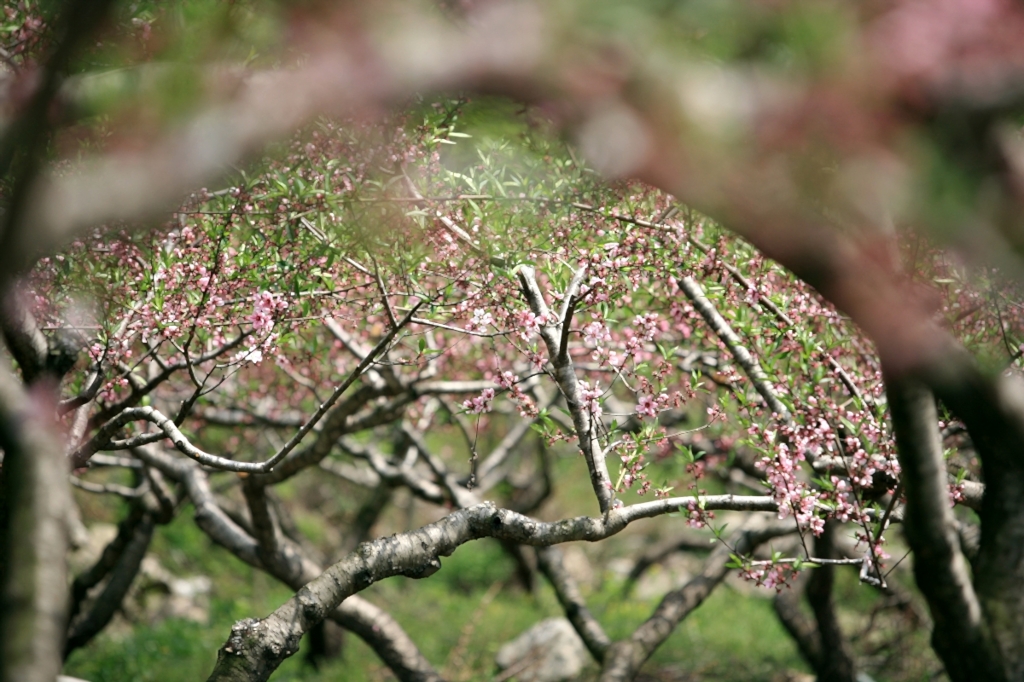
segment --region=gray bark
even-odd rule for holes
[[[196,522],[214,542],[224,547],[238,558],[259,569],[266,570],[293,589],[297,589],[323,572],[318,565],[301,554],[298,548],[278,537],[282,545],[290,545],[282,550],[290,559],[297,556],[301,564],[298,570],[293,570],[289,561],[266,567],[260,560],[261,549],[253,536],[262,531],[255,531],[251,519],[235,521],[216,503],[205,474],[194,462],[178,459],[160,452],[154,448],[138,448],[135,452],[144,461],[174,480],[181,481],[196,508]],[[397,622],[382,610],[357,596],[351,596],[326,616],[361,637],[402,682],[438,682],[442,679]],[[283,564],[287,571],[278,575],[273,567],[280,569]]]
[[[796,643],[802,657],[812,669],[818,670],[821,663],[821,640],[819,632],[810,618],[805,615],[801,609],[801,598],[809,576],[805,572],[791,585],[777,594],[773,600],[773,607],[781,623]]]

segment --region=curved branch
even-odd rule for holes
[[[397,466],[388,462],[385,455],[372,446],[362,446],[349,439],[344,439],[340,441],[341,448],[365,460],[370,464],[371,472],[393,485],[404,485],[416,496],[434,504],[442,504],[447,500],[443,488],[429,480],[417,475],[408,466]]]
[[[284,459],[328,412],[340,398],[343,393],[365,372],[379,355],[386,350],[397,335],[411,320],[418,309],[423,305],[424,301],[419,300],[400,322],[393,325],[391,329],[366,355],[325,402],[321,404],[313,415],[279,451],[265,463],[267,468],[263,471],[269,471],[279,462]]]
[[[650,547],[641,554],[627,576],[623,592],[629,594],[637,580],[650,568],[664,561],[673,554],[684,551],[708,552],[712,550],[712,546],[708,542],[714,538],[706,533],[702,533],[694,529],[686,529],[680,534],[672,537],[665,541]]]
[[[16,293],[10,293],[0,303],[0,331],[8,349],[20,368],[24,382],[30,384],[45,371],[47,357],[49,350],[47,340],[39,328],[34,317],[17,297]]]
[[[815,668],[819,679],[837,682],[855,682],[855,670],[848,643],[840,627],[833,598],[834,575],[835,565],[823,564],[812,572],[807,584],[806,593],[817,623],[817,640],[820,644],[819,654]],[[820,537],[815,539],[815,550],[822,558],[835,559],[834,535],[836,531],[835,522],[828,521]]]
[[[132,384],[132,392],[121,401],[107,406],[100,409],[90,417],[89,422],[90,428],[109,420],[127,408],[134,407],[176,372],[187,368],[187,363],[179,362],[165,365],[161,363],[161,371],[144,384],[136,385],[134,381],[135,378],[131,367],[125,368],[123,374]],[[251,332],[245,331],[230,341],[198,357],[192,359],[191,364],[197,365],[219,357],[239,346],[245,339],[249,337]]]
[[[408,635],[394,619],[385,611],[355,594],[348,598],[327,616],[335,622],[356,634],[372,647],[381,659],[402,682],[442,682],[442,678],[422,654]]]
[[[138,498],[146,494],[150,490],[149,482],[145,479],[137,488],[131,488],[118,484],[109,483],[107,484],[99,484],[86,481],[75,476],[70,476],[70,482],[73,486],[91,493],[102,494],[111,494],[128,499],[133,499]]]
[[[370,419],[364,420],[357,426],[352,418],[357,412],[373,399],[390,394],[390,389],[385,386],[362,385],[342,402],[334,406],[326,415],[314,441],[300,450],[292,452],[272,470],[260,476],[263,485],[271,485],[287,479],[308,467],[319,463],[334,449],[340,437],[355,430],[368,427]],[[377,419],[382,419],[384,415],[377,415]]]
[[[64,651],[65,658],[74,650],[87,644],[92,638],[106,627],[119,608],[138,572],[145,554],[149,547],[155,525],[154,520],[147,512],[131,529],[131,535],[110,572],[110,578],[87,612],[74,622],[69,629],[67,642]]]
[[[481,494],[497,485],[503,478],[504,464],[515,448],[530,431],[532,426],[535,422],[531,419],[521,419],[514,425],[485,459],[477,467],[477,490]],[[544,409],[550,407],[550,401],[541,408]]]
[[[164,435],[157,437],[149,434],[125,443],[125,448],[133,448],[167,438],[172,442],[177,450],[204,465],[228,471],[257,473],[269,470],[268,463],[242,462],[232,460],[214,455],[197,448],[184,436],[171,419],[154,408],[146,406],[126,409],[114,418],[104,424],[90,440],[78,448],[71,456],[74,467],[83,466],[93,454],[109,444],[113,435],[124,426],[134,421],[149,421],[161,429]]]
[[[266,566],[260,560],[261,548],[247,530],[230,518],[216,503],[205,472],[191,461],[177,459],[151,448],[137,448],[134,453],[142,460],[171,478],[182,482],[196,509],[196,523],[211,539],[251,566],[267,571],[293,589],[298,589],[321,573],[321,568],[302,554],[300,549],[278,536],[279,545],[300,562],[301,572],[289,571],[287,575],[275,573],[275,566]],[[397,622],[382,610],[357,596],[351,596],[326,616],[360,636],[403,682],[440,682],[441,678]]]
[[[398,575],[421,577],[437,569],[439,557],[448,556],[464,543],[487,536],[533,546],[547,546],[575,540],[597,541],[618,533],[633,521],[699,505],[706,509],[728,509],[778,511],[775,503],[767,497],[745,498],[723,495],[703,498],[677,498],[610,510],[603,517],[581,517],[546,523],[485,503],[454,512],[441,520],[415,530],[366,543],[304,586],[290,599],[264,620],[247,619],[236,624],[228,641],[219,651],[217,665],[208,680],[245,680],[251,682],[266,680],[285,659],[296,653],[301,636],[347,598],[381,580]],[[783,524],[786,533],[795,531],[792,524]]]
[[[800,605],[803,589],[809,577],[806,573],[801,573],[796,581],[780,592],[773,599],[773,608],[780,622],[794,640],[801,655],[811,668],[816,670],[819,668],[822,654],[820,634],[810,619],[802,611]]]

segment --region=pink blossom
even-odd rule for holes
[[[495,390],[492,388],[487,388],[482,391],[481,395],[474,398],[465,400],[462,405],[472,414],[478,414],[490,412],[492,408],[492,402],[495,396]]]
[[[516,324],[519,328],[519,335],[524,341],[528,341],[538,334],[540,329],[546,322],[545,317],[536,315],[531,311],[521,311],[515,315],[515,320]]]
[[[653,418],[657,417],[658,411],[658,401],[653,396],[645,395],[640,398],[635,412],[642,417],[646,416],[647,417]]]
[[[468,328],[470,331],[481,332],[486,332],[489,326],[494,323],[494,317],[484,309],[478,308],[474,310],[473,317],[468,324]]]
[[[603,323],[595,321],[585,326],[583,330],[585,342],[589,345],[596,346],[600,346],[602,342],[611,341],[611,336],[607,326]]]
[[[647,313],[636,317],[633,322],[633,326],[641,330],[641,336],[644,341],[648,342],[652,340],[657,330],[658,320],[658,313]]]
[[[597,381],[592,388],[587,381],[580,381],[579,383],[581,400],[585,409],[589,412],[594,420],[600,419],[603,413],[603,409],[601,405],[600,399],[602,392]]]

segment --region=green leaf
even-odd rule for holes
[[[679,456],[685,460],[687,464],[692,464],[695,460],[695,458],[691,448],[681,443],[676,443],[676,447],[679,451]]]

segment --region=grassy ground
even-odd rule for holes
[[[192,509],[186,508],[172,524],[158,529],[152,550],[163,566],[177,576],[206,575],[214,582],[207,623],[171,619],[156,623],[118,621],[88,646],[71,655],[64,672],[94,682],[192,682],[207,677],[235,619],[265,616],[292,595],[289,590],[213,545],[192,521]],[[488,680],[495,675],[494,656],[500,646],[543,618],[563,615],[549,587],[543,581],[532,595],[515,583],[513,563],[494,541],[485,540],[462,546],[431,579],[416,581],[397,577],[374,586],[363,595],[389,611],[416,641],[427,658],[451,681]],[[791,640],[778,623],[768,597],[725,583],[682,624],[645,667],[646,679],[663,681],[702,680],[710,682],[780,682],[796,672],[808,672]],[[655,539],[676,532],[679,518],[661,518],[639,523],[609,541],[583,547],[596,578],[587,595],[589,605],[612,638],[623,638],[648,616],[657,603],[657,596],[645,599],[623,594],[621,580],[609,567],[616,557],[629,556]],[[292,511],[299,526],[325,549],[331,546],[359,501],[358,495],[342,495],[323,477],[300,477],[279,492]],[[871,633],[857,640],[858,653],[867,652],[877,682],[927,679],[936,666],[924,627],[897,641],[884,615]],[[358,637],[347,635],[342,657],[314,670],[300,654],[288,660],[271,679],[284,680],[375,682],[394,679]],[[540,516],[549,520],[586,511],[590,493],[586,477],[572,475],[580,462],[568,457],[556,464],[560,495],[541,510]],[[847,633],[864,630],[869,613],[881,597],[858,583],[853,571],[840,572],[836,596]],[[400,501],[378,524],[377,533],[387,534],[429,521],[432,511],[420,506],[404,509]],[[116,521],[121,510],[98,507],[95,497],[83,499],[88,517]],[[580,679],[595,679],[593,669]]]
[[[290,596],[289,590],[209,544],[187,513],[160,531],[153,547],[165,566],[175,574],[206,574],[214,580],[209,623],[170,619],[153,625],[117,623],[86,648],[75,652],[66,665],[65,673],[95,682],[180,682],[202,679],[210,672],[217,650],[237,618],[265,615]],[[462,547],[430,580],[393,579],[368,590],[364,596],[389,610],[420,645],[425,655],[454,680],[488,679],[495,672],[493,660],[498,647],[542,618],[560,615],[558,604],[545,584],[533,596],[509,581],[514,568],[496,543],[485,541]],[[802,667],[795,649],[778,624],[766,599],[750,599],[725,587],[693,614],[657,653],[648,668],[654,670],[666,666],[710,680],[771,680],[779,670]],[[347,636],[342,658],[316,671],[303,662],[302,654],[292,658],[274,675],[275,680],[349,680],[356,682],[392,679],[365,645],[354,636]],[[622,597],[619,584],[609,580],[600,592],[592,595],[593,607],[613,638],[625,635],[648,615],[656,602]]]

